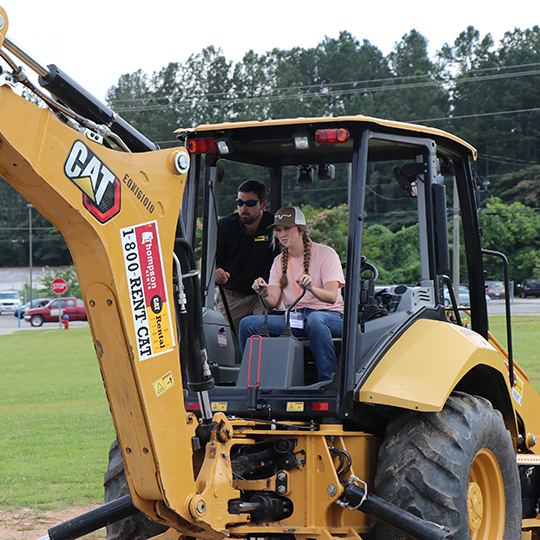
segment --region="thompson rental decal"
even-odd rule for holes
[[[77,139],[72,147],[64,165],[64,171],[66,175],[83,193],[83,206],[101,223],[105,223],[120,212],[120,181],[112,171],[81,141]]]
[[[125,228],[120,230],[134,326],[137,340],[137,350],[140,361],[145,360],[171,350],[175,344],[175,340],[171,325],[170,309],[165,281],[158,229],[156,220],[148,223]]]

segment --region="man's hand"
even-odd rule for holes
[[[225,271],[221,268],[217,268],[215,272],[215,280],[217,284],[226,284],[230,277],[230,273]]]

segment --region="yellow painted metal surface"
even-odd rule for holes
[[[185,515],[185,499],[196,490],[193,474],[191,441],[196,425],[193,417],[185,412],[174,312],[170,307],[172,295],[173,244],[185,180],[172,166],[172,157],[183,148],[136,154],[118,152],[96,144],[63,124],[48,110],[38,108],[3,86],[0,90],[0,173],[62,233],[73,256],[106,389],[127,472],[128,481],[135,504],[155,516],[160,501],[180,515]],[[143,299],[142,290],[149,275],[134,275],[129,265],[142,265],[150,254],[162,270],[158,278],[163,303],[162,317],[152,311],[153,306]],[[92,212],[104,181],[114,185],[114,203],[107,212]],[[167,391],[156,392],[154,382],[167,379]],[[178,518],[168,511],[168,523],[178,527]],[[135,250],[136,239],[129,231],[138,231],[143,240]],[[196,532],[200,537],[208,527],[200,526]],[[145,250],[153,238],[152,251]]]
[[[330,535],[353,539],[372,531],[374,520],[361,512],[345,509],[335,503],[343,492],[342,480],[335,472],[338,467],[338,458],[330,452],[329,447],[333,447],[346,450],[352,458],[352,468],[342,479],[348,479],[351,474],[367,482],[368,488],[372,488],[376,468],[378,447],[381,442],[371,435],[359,432],[345,432],[340,425],[321,425],[319,431],[309,432],[302,430],[295,431],[292,426],[287,435],[299,441],[294,449],[298,459],[305,458],[305,465],[287,472],[287,491],[285,495],[294,503],[294,514],[290,517],[279,521],[256,525],[235,525],[230,527],[231,534],[252,535],[257,531],[262,534],[290,533],[299,538],[326,538]],[[277,435],[275,431],[251,430],[247,427],[236,425],[235,435],[244,437],[263,436],[271,439]],[[237,486],[243,491],[261,488],[261,481],[239,481]],[[276,482],[275,477],[264,481],[271,489]],[[237,443],[242,441],[238,438]]]
[[[359,392],[359,398],[362,402],[382,404],[422,411],[438,411],[442,409],[450,392],[466,373],[480,363],[502,372],[507,379],[502,357],[499,352],[482,337],[469,329],[444,322],[424,319],[416,322],[402,335],[383,357]]]
[[[528,377],[518,363],[514,362],[515,385],[510,389],[507,351],[491,336],[489,342],[471,330],[449,323],[430,320],[418,320],[404,333],[383,357],[359,392],[359,401],[375,403],[422,411],[438,411],[442,409],[450,393],[464,376],[477,365],[485,365],[500,373],[510,395],[515,412],[521,419],[524,425],[528,452],[540,455],[540,396],[531,385]],[[508,427],[514,434],[515,428],[513,421],[507,420]]]
[[[3,22],[3,23],[0,27],[0,46],[2,46],[4,42],[4,40],[8,30],[9,23],[7,15],[3,7],[0,6],[0,17]]]

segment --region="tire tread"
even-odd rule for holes
[[[521,504],[519,478],[512,442],[499,411],[494,410],[490,402],[481,397],[456,392],[450,396],[442,411],[438,413],[425,413],[410,411],[391,421],[387,428],[385,438],[379,452],[379,460],[375,481],[375,491],[383,498],[420,517],[448,527],[456,540],[469,540],[467,512],[467,491],[471,464],[480,447],[488,447],[496,455],[505,483],[506,504],[511,513],[519,511],[515,508]],[[377,525],[377,540],[390,540],[407,539],[405,535],[385,525]],[[507,516],[504,540],[521,538],[521,527],[511,526],[517,520]]]

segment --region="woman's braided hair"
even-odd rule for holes
[[[304,246],[304,259],[303,261],[304,273],[309,273],[309,267],[311,252],[311,246],[312,242],[309,236],[308,230],[303,228],[299,227],[299,229],[302,233],[302,238]],[[280,285],[283,290],[288,284],[287,274],[286,276],[289,260],[289,249],[283,245],[281,246],[282,260],[282,274],[280,278]]]

